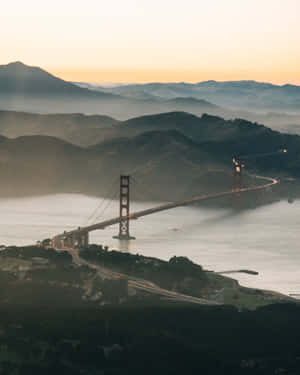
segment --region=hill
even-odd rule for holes
[[[227,121],[221,118],[205,115],[200,118],[184,113],[170,113],[153,116],[148,116],[112,125],[110,119],[104,129],[93,128],[94,121],[98,125],[97,119],[85,119],[93,131],[105,132],[105,140],[95,145],[84,148],[53,137],[37,135],[19,137],[14,139],[0,138],[0,171],[2,178],[0,189],[0,195],[7,196],[64,192],[80,192],[88,194],[107,196],[110,187],[119,174],[129,173],[143,184],[145,189],[134,191],[134,198],[139,199],[156,199],[174,200],[202,193],[222,191],[232,189],[232,155],[250,154],[250,159],[246,161],[247,170],[260,173],[300,178],[300,137],[276,132],[266,127],[241,120]],[[276,153],[258,159],[252,155],[277,151],[282,148],[288,148],[288,154]],[[250,179],[246,177],[245,184],[254,183]]]
[[[132,101],[113,94],[101,92],[96,92],[83,87],[80,87],[70,82],[65,81],[50,74],[41,68],[28,66],[20,62],[16,62],[0,66],[0,109],[42,113],[67,113],[80,111],[86,113],[106,113],[105,108],[107,109],[107,113],[114,110],[118,113],[117,108],[121,105],[126,105]]]
[[[245,82],[218,82],[212,81],[200,83],[195,85],[182,83],[135,85],[123,85],[119,87],[104,88],[97,85],[67,82],[50,74],[41,68],[28,66],[20,62],[0,66],[0,110],[42,113],[72,113],[99,114],[104,115],[122,120],[143,115],[174,111],[183,111],[192,113],[199,116],[205,113],[230,119],[238,117],[254,121],[262,122],[276,129],[292,132],[294,128],[299,133],[300,114],[290,113],[284,113],[289,111],[297,112],[299,101],[299,91],[297,86],[278,87],[273,85]],[[256,113],[262,110],[267,113]],[[269,112],[280,112],[275,115]],[[251,112],[244,110],[249,108]],[[248,104],[244,105],[246,100]]]
[[[0,173],[2,177],[2,183],[0,187],[0,196],[43,194],[62,192],[79,192],[95,195],[105,195],[113,193],[109,189],[120,173],[129,173],[141,182],[146,189],[139,190],[133,192],[136,199],[178,199],[212,189],[217,190],[231,187],[231,160],[216,159],[213,154],[202,150],[200,146],[179,132],[173,130],[169,131],[155,131],[142,134],[135,137],[114,139],[89,148],[82,148],[53,137],[43,136],[30,136],[13,139],[2,138],[0,149]],[[172,191],[169,190],[172,183]]]
[[[118,87],[106,88],[103,91],[114,93],[125,96],[131,97],[134,92],[136,98],[138,93],[142,96],[148,95],[159,98],[168,99],[173,99],[177,97],[192,97],[198,99],[204,98],[215,103],[220,106],[245,109],[253,111],[262,110],[299,111],[300,95],[300,86],[286,84],[281,86],[272,84],[253,81],[231,81],[219,82],[212,80],[193,84],[183,83],[159,83],[123,85]]]
[[[42,113],[67,113],[79,111],[86,114],[101,113],[120,118],[126,118],[146,113],[152,113],[173,110],[178,106],[184,106],[183,102],[174,103],[166,101],[161,103],[154,98],[150,97],[136,98],[129,98],[97,90],[91,90],[87,87],[77,85],[58,78],[50,74],[41,68],[28,66],[20,62],[16,62],[0,66],[0,109]],[[211,104],[203,101],[196,103],[193,100],[193,105],[203,109],[208,109]],[[192,103],[186,103],[188,107]]]
[[[248,121],[239,119],[233,120],[226,120],[218,116],[214,116],[205,114],[200,117],[184,112],[168,112],[151,115],[147,115],[130,119],[125,121],[119,121],[107,116],[76,114],[78,113],[67,114],[44,115],[20,112],[0,111],[0,134],[9,137],[15,137],[27,135],[47,135],[57,137],[84,147],[96,144],[109,139],[134,136],[147,131],[158,130],[171,130],[175,129],[198,142],[222,140],[223,141],[235,137],[244,136],[239,129],[239,124],[248,124],[252,132],[256,132],[261,128]]]
[[[114,98],[115,96],[111,94],[97,93],[77,86],[69,82],[67,82],[54,76],[38,67],[34,67],[28,66],[20,62],[16,62],[6,65],[0,65],[0,93],[3,95],[15,98],[19,96],[29,95],[32,96],[38,95],[51,96],[61,96],[65,95],[71,97],[82,97],[87,96],[93,98]]]
[[[104,139],[106,130],[110,132],[113,127],[120,122],[108,116],[94,115],[86,115],[77,113],[67,114],[41,114],[6,111],[0,111],[0,134],[12,138],[21,136],[40,135],[44,135],[57,137],[78,145],[87,146],[94,144]]]
[[[82,249],[80,255],[89,260],[87,264],[81,265],[69,253],[39,246],[2,248],[0,255],[1,303],[1,350],[0,367],[3,374],[102,374],[181,374],[186,373],[255,375],[260,374],[298,374],[300,369],[298,344],[300,333],[299,316],[300,306],[287,297],[271,292],[240,287],[236,281],[205,270],[184,257],[172,257],[168,262],[153,258],[107,250],[93,244],[89,249]],[[173,298],[169,299],[138,290],[131,281],[137,280],[170,288],[177,292],[201,296],[214,306],[187,303]],[[111,277],[111,269],[128,273],[128,278]],[[215,305],[216,301],[226,305]]]

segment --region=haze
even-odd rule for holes
[[[225,80],[253,79],[278,83],[291,83],[300,84],[300,73],[298,68],[300,61],[300,30],[298,19],[300,12],[300,3],[296,0],[226,0],[199,1],[194,0],[178,1],[170,0],[158,1],[116,0],[108,2],[92,0],[82,1],[60,1],[42,2],[33,0],[4,2],[1,7],[0,28],[2,36],[0,57],[2,63],[20,60],[30,65],[41,66],[64,79],[81,81],[116,82],[185,81],[194,82],[208,79]]]

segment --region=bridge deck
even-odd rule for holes
[[[265,189],[279,183],[277,179],[267,177],[259,176],[255,176],[256,178],[261,179],[268,181],[268,183],[261,185],[252,186],[244,188],[232,190],[224,192],[209,194],[193,197],[193,198],[177,202],[173,202],[147,209],[132,213],[127,218],[131,220],[135,219],[159,212],[171,209],[188,205],[199,202],[223,197],[237,194],[252,191],[256,191]],[[91,231],[104,229],[109,226],[116,224],[120,222],[120,217],[116,217],[111,219],[107,220],[88,226],[83,227],[57,235],[55,238],[67,237],[74,234],[91,232]]]

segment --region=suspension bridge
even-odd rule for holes
[[[58,249],[72,249],[89,247],[89,233],[96,230],[103,230],[111,225],[119,224],[119,233],[115,238],[122,240],[129,240],[135,238],[130,236],[129,225],[130,221],[164,211],[201,202],[229,196],[234,196],[254,191],[265,190],[279,183],[278,179],[256,175],[251,177],[265,182],[257,185],[242,187],[242,173],[244,166],[244,159],[233,157],[233,185],[231,190],[216,193],[199,195],[191,198],[175,202],[171,202],[147,209],[130,213],[130,175],[122,175],[120,179],[120,207],[119,216],[93,224],[81,227],[70,231],[66,231],[55,236],[52,240],[53,246]],[[280,150],[276,152],[286,152],[286,150]]]

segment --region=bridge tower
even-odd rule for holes
[[[131,237],[129,232],[129,228],[130,202],[130,176],[128,175],[121,175],[120,178],[120,214],[119,231],[119,235],[112,237],[121,240],[126,240],[135,239],[135,237]]]
[[[235,158],[233,158],[233,185],[232,190],[238,190],[242,188],[242,170],[244,166],[240,160]]]

